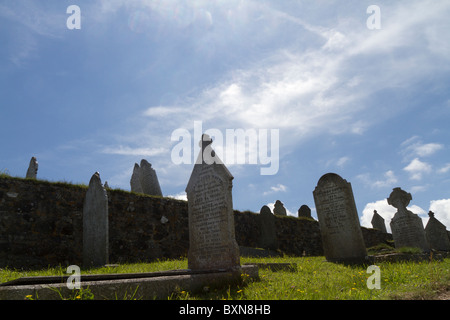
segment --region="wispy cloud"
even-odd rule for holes
[[[277,184],[276,186],[272,186],[269,191],[264,192],[263,195],[266,195],[281,192],[285,192],[287,191],[287,187],[286,186],[281,184]]]

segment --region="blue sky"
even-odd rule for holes
[[[450,1],[228,1],[58,0],[2,1],[0,5],[0,143],[2,147],[0,169],[14,176],[25,176],[30,158],[35,155],[39,163],[38,178],[86,184],[96,170],[112,188],[130,189],[129,182],[134,164],[145,157],[155,168],[164,195],[183,197],[193,164],[173,164],[170,152],[177,143],[171,140],[172,131],[181,128],[193,133],[194,121],[201,122],[204,129],[216,129],[225,133],[226,129],[279,130],[279,171],[273,175],[260,175],[261,164],[237,164],[228,166],[234,176],[233,199],[235,209],[256,211],[279,198],[294,217],[302,203],[310,206],[315,214],[312,192],[323,173],[335,172],[351,183],[362,225],[369,226],[374,208],[389,222],[395,210],[384,201],[395,186],[412,193],[411,210],[426,220],[430,208],[450,230],[450,138],[449,134],[450,102]],[[65,12],[70,4],[81,8],[81,29],[68,30],[66,22],[71,15]],[[371,4],[380,7],[381,29],[369,29],[366,23],[371,14],[366,11]]]

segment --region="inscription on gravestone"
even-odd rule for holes
[[[355,263],[364,262],[367,255],[352,190],[350,183],[343,179],[339,175],[332,173],[328,173],[320,178],[313,194],[317,212],[325,257],[328,261],[337,262],[344,262]]]
[[[419,216],[406,209],[412,199],[411,194],[399,188],[394,188],[387,200],[388,204],[398,209],[390,223],[393,238],[396,248],[405,247],[412,247],[419,248],[426,252],[429,251],[429,246],[427,242],[422,220]]]
[[[239,249],[235,237],[234,215],[232,201],[232,181],[233,177],[225,166],[216,155],[211,154],[215,160],[212,164],[210,156],[207,164],[203,159],[206,152],[215,153],[209,146],[212,142],[208,135],[202,135],[203,144],[199,156],[202,160],[196,162],[186,189],[188,204],[190,245],[188,255],[188,267],[193,270],[210,269],[229,269],[240,266]]]

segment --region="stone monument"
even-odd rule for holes
[[[235,229],[232,196],[232,183],[233,177],[211,148],[212,139],[204,134],[200,143],[201,149],[186,188],[188,203],[189,239],[188,268],[193,270],[222,269],[235,269],[240,267],[239,248],[235,239]]]
[[[388,204],[394,207],[398,210],[395,214],[390,223],[393,238],[396,248],[405,247],[414,247],[419,248],[426,252],[429,252],[429,246],[427,242],[425,232],[421,218],[406,208],[412,199],[412,195],[398,187],[394,188],[387,200]]]
[[[258,241],[258,247],[266,249],[277,250],[278,248],[275,222],[275,218],[268,206],[263,206],[260,211],[260,213],[258,217],[258,221],[260,230],[260,235]]]
[[[130,181],[131,191],[134,192],[139,193],[143,193],[140,181],[140,169],[139,164],[135,163],[132,175]]]
[[[374,210],[373,219],[372,217],[371,223],[373,228],[376,229],[377,229],[385,233],[387,233],[387,228],[386,230],[385,222],[384,218],[379,215],[376,210]]]
[[[333,262],[354,263],[362,263],[366,260],[367,253],[360,225],[351,185],[351,184],[336,174],[329,173],[322,176],[319,180],[313,194],[317,212],[325,257],[329,261]]]
[[[435,218],[435,214],[431,211],[427,214],[429,215],[429,219],[427,224],[425,228],[426,237],[431,249],[442,251],[450,251],[450,241],[447,230],[445,225]]]
[[[144,194],[151,195],[162,196],[162,194],[158,179],[155,171],[147,160],[142,159],[140,165],[139,173],[141,187]]]
[[[274,205],[274,209],[273,211],[275,215],[283,216],[287,216],[287,214],[286,209],[285,209],[283,204],[280,200],[276,200],[275,204]]]
[[[84,202],[83,213],[83,265],[87,267],[94,267],[101,266],[108,264],[109,258],[108,222],[108,200],[107,193],[102,185],[99,173],[97,172],[91,177]]]
[[[37,178],[38,164],[38,163],[35,157],[32,157],[30,161],[28,169],[26,174],[26,178],[35,179]]]
[[[312,219],[311,213],[311,209],[306,205],[302,205],[298,210],[298,215],[299,219],[301,217],[311,218]]]

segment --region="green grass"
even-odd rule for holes
[[[367,266],[348,266],[326,262],[324,257],[283,257],[281,258],[241,258],[241,264],[248,263],[294,263],[298,266],[296,272],[282,271],[273,272],[268,269],[259,269],[260,281],[254,281],[243,275],[243,284],[236,286],[230,286],[220,289],[212,289],[206,288],[200,293],[193,293],[180,290],[172,294],[168,299],[258,300],[272,300],[276,299],[289,300],[338,300],[405,299],[433,299],[441,292],[450,289],[450,258],[440,262],[417,262],[379,263],[381,279],[381,289],[371,289],[367,288],[367,280],[372,274],[367,273]],[[146,263],[126,264],[115,267],[81,270],[82,274],[149,272],[187,268],[187,259],[179,259]],[[65,275],[66,268],[59,267],[36,271],[0,270],[0,281],[3,282],[26,276]],[[89,291],[82,294],[75,294],[73,298],[84,299],[90,299]]]

